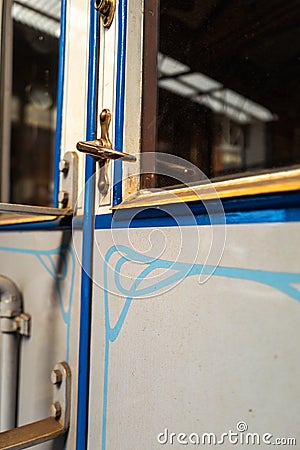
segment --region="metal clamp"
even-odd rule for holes
[[[24,336],[29,337],[30,335],[31,320],[31,316],[30,315],[25,313],[21,313],[20,315],[13,317],[0,317],[0,332],[3,333],[17,333]]]
[[[100,113],[101,138],[91,141],[82,141],[78,142],[76,147],[76,149],[93,157],[100,163],[100,169],[99,190],[102,195],[107,195],[109,185],[108,168],[108,164],[110,160],[119,160],[131,162],[136,162],[136,157],[127,153],[116,150],[112,148],[112,143],[109,137],[109,128],[111,120],[111,114],[109,109],[105,109]]]
[[[23,312],[22,297],[20,292],[15,283],[4,275],[0,275],[0,333],[17,333],[24,336],[30,336],[31,316]]]
[[[51,381],[53,385],[53,399],[51,407],[51,416],[45,419],[22,426],[0,433],[0,450],[19,450],[34,446],[41,443],[51,440],[63,434],[68,430],[70,421],[71,386],[71,370],[66,362],[61,362],[56,365],[51,373]]]

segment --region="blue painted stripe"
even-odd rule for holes
[[[115,130],[115,146],[118,151],[123,151],[124,112],[125,86],[126,58],[126,44],[127,22],[127,0],[123,0],[119,2],[118,11],[118,44],[117,67],[116,93]],[[122,161],[114,161],[114,176],[113,199],[113,204],[114,206],[118,204],[122,201]]]
[[[259,195],[245,198],[227,199],[222,201],[226,220],[226,224],[242,224],[292,222],[296,222],[300,221],[300,192],[291,192],[289,193],[266,195]],[[176,217],[187,217],[180,220],[180,226],[194,226],[195,222],[199,225],[206,225],[210,224],[210,220],[204,205],[198,202],[188,204],[191,214],[186,216],[187,208],[182,208],[180,204],[168,205],[167,209],[168,213],[164,212],[164,206],[147,208],[139,208],[124,210],[119,210],[118,213],[96,216],[95,225],[96,229],[122,228],[168,227],[177,226]]]
[[[263,223],[296,222],[300,221],[300,192],[292,192],[290,193],[263,195],[259,195],[251,197],[235,199],[227,199],[222,202],[225,214],[227,224]],[[166,227],[177,226],[174,220],[160,208],[155,207],[142,210],[141,212],[138,208],[134,209],[136,214],[133,220],[129,225],[130,228],[158,227]],[[71,227],[70,218],[67,217],[49,222],[42,222],[23,224],[0,225],[0,231],[16,231],[49,230],[65,229]],[[122,211],[122,213],[118,212],[118,219],[114,213],[96,216],[95,225],[95,229],[111,229],[113,217],[114,214],[114,221],[113,226],[117,228],[128,228],[128,218],[132,216],[132,209]],[[190,203],[189,205],[198,225],[206,225],[210,223],[204,206],[200,203]],[[173,205],[173,210],[168,205],[168,211],[174,212],[174,217],[183,215],[180,212],[180,205]],[[79,217],[73,220],[72,227],[77,229],[82,228],[82,219]],[[194,219],[190,224],[188,217],[186,221],[181,220],[181,225],[195,225]]]
[[[20,223],[5,225],[0,225],[0,232],[13,231],[32,231],[36,230],[45,231],[52,231],[69,229],[73,228],[72,227],[71,217],[65,217],[61,218],[58,218],[51,221],[42,221],[27,223]]]
[[[86,156],[85,178],[86,184],[84,207],[82,258],[81,304],[80,307],[80,330],[79,353],[78,380],[77,432],[76,449],[83,450],[87,448],[88,414],[89,374],[89,364],[90,360],[89,356],[90,340],[91,314],[92,281],[90,277],[92,273],[93,245],[94,207],[95,188],[94,183],[86,183],[95,172],[95,163],[92,157]],[[88,96],[87,109],[87,129],[86,136],[87,140],[91,140],[95,138],[97,102],[97,88],[99,25],[98,14],[94,7],[94,1],[90,0],[90,33],[89,56]]]
[[[56,130],[55,139],[54,167],[54,180],[53,203],[53,207],[58,207],[58,197],[60,176],[59,169],[59,165],[61,149],[62,122],[63,112],[63,102],[64,84],[65,62],[65,54],[66,32],[66,18],[67,0],[61,0],[61,8],[60,31],[59,56],[58,65],[58,79],[57,102]]]

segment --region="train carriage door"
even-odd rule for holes
[[[91,13],[94,35],[91,32],[90,49],[90,72],[88,99],[88,123],[86,141],[82,139],[77,143],[77,149],[81,154],[86,155],[85,178],[85,188],[78,196],[78,204],[82,205],[84,212],[82,233],[77,227],[76,217],[73,223],[73,242],[82,267],[80,323],[78,399],[76,449],[80,450],[88,446],[89,427],[93,425],[94,419],[91,404],[96,393],[91,383],[90,372],[93,379],[93,358],[98,356],[90,353],[91,324],[94,319],[94,308],[91,301],[97,301],[99,285],[96,280],[100,274],[99,269],[95,236],[95,228],[98,222],[107,226],[112,215],[112,207],[120,202],[122,198],[122,170],[124,166],[135,162],[134,151],[125,149],[123,144],[124,134],[124,111],[125,77],[127,29],[127,1],[121,1],[113,2],[95,2],[95,8]]]
[[[81,240],[74,220],[73,235],[82,268],[79,356],[80,366],[76,449],[126,450],[172,448],[191,445],[252,446],[256,449],[269,445],[295,446],[299,438],[299,388],[300,364],[298,346],[300,325],[299,222],[300,218],[299,117],[298,89],[299,53],[298,49],[300,8],[292,1],[277,0],[273,5],[255,0],[241,6],[241,1],[191,0],[121,0],[95,2],[102,11],[99,32],[98,94],[96,131],[77,143],[78,150],[87,155],[85,186],[83,235]],[[106,20],[115,4],[115,15],[109,27]]]
[[[1,19],[0,104],[0,168],[1,178],[0,201],[0,407],[0,448],[25,448],[35,446],[40,449],[72,450],[76,447],[80,316],[82,274],[80,261],[82,249],[74,246],[72,238],[72,218],[80,235],[82,231],[84,199],[79,194],[85,190],[85,156],[76,151],[76,144],[80,141],[93,138],[96,119],[99,38],[98,33],[99,18],[93,1],[71,0],[2,0],[0,4]]]

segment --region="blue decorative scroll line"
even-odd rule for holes
[[[104,297],[105,319],[105,348],[104,371],[103,398],[102,435],[102,450],[106,450],[107,416],[108,392],[109,366],[109,357],[110,343],[114,342],[118,337],[121,331],[129,310],[131,304],[133,300],[157,292],[185,278],[196,275],[210,275],[235,279],[254,281],[271,287],[283,293],[300,302],[300,291],[293,286],[293,284],[300,284],[300,274],[294,273],[286,273],[218,266],[218,267],[207,266],[200,264],[183,263],[151,258],[139,253],[125,246],[113,246],[107,251],[104,262]],[[124,305],[117,321],[114,327],[110,326],[109,305],[108,276],[109,259],[117,252],[120,257],[116,264],[114,272],[114,282],[119,291],[126,299]],[[120,278],[122,266],[129,261],[136,263],[144,263],[146,266],[128,290],[122,286]],[[139,288],[140,284],[156,269],[171,269],[172,273],[164,279],[147,287]]]
[[[40,250],[16,248],[0,246],[0,251],[33,255],[37,258],[44,268],[54,280],[58,295],[60,308],[63,320],[67,327],[66,340],[66,361],[69,361],[70,333],[71,313],[73,296],[75,272],[75,257],[73,249],[68,246],[61,246],[51,250]],[[71,266],[71,272],[70,289],[66,308],[64,305],[61,288],[61,284],[67,278],[69,266],[68,259],[68,255],[70,256]],[[59,256],[63,261],[61,273],[58,273],[57,265],[54,258]]]

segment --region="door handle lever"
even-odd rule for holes
[[[53,401],[51,407],[51,417],[25,425],[6,431],[0,433],[0,450],[19,450],[34,446],[41,443],[51,440],[67,432],[70,422],[71,384],[71,370],[66,362],[61,362],[56,365],[51,373],[51,379],[53,386]]]
[[[76,149],[93,157],[98,161],[100,166],[100,174],[98,186],[101,194],[105,196],[108,191],[109,186],[108,167],[109,160],[119,160],[131,162],[136,162],[136,157],[127,153],[113,149],[111,141],[109,137],[109,128],[111,120],[111,113],[108,109],[104,109],[100,115],[101,138],[90,141],[82,141],[78,142],[76,147]]]
[[[101,163],[111,159],[115,160],[120,159],[132,162],[136,161],[136,159],[133,155],[113,149],[111,141],[109,137],[109,128],[111,120],[111,113],[108,109],[104,109],[100,115],[101,137],[97,139],[90,141],[82,141],[78,142],[76,146],[77,150],[83,152],[92,156]]]

